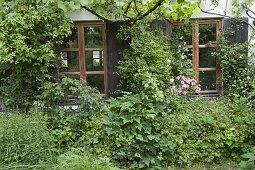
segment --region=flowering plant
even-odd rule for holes
[[[182,75],[180,75],[175,78],[176,79],[172,78],[170,80],[171,88],[171,92],[175,93],[176,94],[188,95],[189,94],[200,93],[201,91],[201,87],[199,83],[194,79],[186,77]]]

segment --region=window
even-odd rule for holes
[[[107,66],[106,60],[105,29],[105,24],[101,22],[80,22],[75,24],[71,35],[65,38],[62,50],[61,51],[61,56],[64,66],[62,70],[66,75],[76,78],[85,80],[89,86],[97,88],[101,92],[107,94]]]
[[[195,21],[190,24],[177,23],[173,26],[172,34],[181,34],[176,37],[182,38],[186,42],[186,46],[188,49],[189,55],[188,53],[188,58],[192,59],[193,68],[189,70],[193,70],[195,74],[195,79],[200,83],[202,90],[201,92],[205,94],[220,94],[222,90],[221,89],[221,76],[222,78],[221,72],[218,61],[215,54],[217,45],[216,46],[216,42],[219,36],[221,27],[221,22],[218,20],[202,20],[198,21]]]

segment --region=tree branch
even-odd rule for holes
[[[88,11],[98,17],[98,18],[107,22],[114,22],[102,16],[95,11],[87,7],[88,6],[81,5],[81,9],[82,8]]]
[[[240,19],[226,15],[212,12],[206,11],[201,8],[200,7],[201,12],[213,15],[222,16],[220,17],[225,17],[237,20],[248,25],[249,26],[254,30],[255,30],[255,29],[250,23]]]
[[[126,9],[124,10],[124,14],[127,14],[128,11],[133,1],[134,0],[130,0],[130,1],[127,5]]]
[[[125,21],[126,20],[118,20],[114,21],[107,18],[99,14],[95,11],[88,7],[83,5],[81,5],[81,9],[82,8],[88,11],[98,17],[98,18],[107,22],[122,22],[127,24],[134,23],[145,18],[147,16],[154,11],[160,6],[162,5],[162,3],[166,0],[158,0],[158,1],[152,8],[148,9],[145,13],[134,18],[131,18]],[[133,2],[133,0],[129,1],[132,2]],[[130,4],[131,6],[131,3]]]
[[[162,5],[162,3],[166,0],[159,0],[155,5],[143,14],[135,18],[130,19],[126,21],[123,22],[130,24],[128,23],[134,23],[145,18],[147,16],[154,11],[160,6]]]
[[[136,2],[136,0],[134,0],[134,5],[138,15],[139,17],[141,14],[140,10],[139,12],[138,10]]]

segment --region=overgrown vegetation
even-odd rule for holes
[[[153,28],[149,22],[131,21],[134,25],[129,25],[122,29],[119,35],[123,39],[130,42],[130,49],[123,51],[124,58],[119,64],[119,72],[125,92],[118,98],[106,100],[96,89],[86,86],[86,82],[64,77],[58,77],[58,67],[56,67],[58,60],[58,46],[65,35],[70,32],[71,22],[59,8],[62,2],[62,10],[66,4],[81,5],[81,1],[61,1],[60,5],[52,1],[32,0],[34,1],[17,1],[17,3],[4,3],[5,7],[1,12],[2,20],[0,24],[0,91],[0,102],[8,106],[8,110],[0,113],[0,169],[51,169],[55,170],[72,169],[119,169],[118,166],[130,169],[161,169],[173,166],[191,166],[195,164],[223,164],[227,162],[237,162],[243,159],[240,167],[254,169],[255,123],[254,96],[254,73],[247,56],[248,44],[241,44],[229,45],[227,41],[222,39],[215,54],[220,56],[224,77],[223,77],[225,97],[218,100],[207,100],[203,98],[193,97],[194,93],[198,94],[201,89],[197,82],[191,77],[192,73],[186,70],[191,67],[190,54],[187,48],[183,35],[187,33],[186,28],[180,28],[172,38],[182,37],[176,41],[170,40],[163,34],[162,30]],[[173,19],[182,18],[187,19],[197,6],[196,2],[190,8],[181,6],[191,4],[185,1],[177,1],[171,14]],[[74,97],[77,107],[65,107],[66,103]],[[136,18],[136,14],[132,15],[129,10],[126,15]],[[98,12],[104,15],[109,9],[100,12],[100,7]],[[165,7],[161,7],[158,13],[164,12]],[[58,81],[50,82],[52,76]],[[130,5],[134,7],[136,1],[132,1]],[[180,13],[176,13],[176,9],[183,9]],[[10,110],[15,108],[19,111]],[[145,8],[138,6],[141,10]]]
[[[55,75],[54,67],[56,63],[57,55],[57,47],[63,36],[70,33],[71,21],[55,4],[45,4],[41,1],[18,1],[13,4],[10,3],[0,9],[3,10],[3,17],[0,23],[0,61],[1,59],[0,68],[0,102],[5,104],[14,108],[26,109],[31,107],[36,96],[42,92],[40,88],[45,81],[49,81],[51,77]]]
[[[54,139],[52,134],[48,128],[44,117],[37,115],[38,113],[32,114],[34,115],[28,116],[22,115],[16,112],[1,114],[0,112],[0,143],[1,141],[0,150],[0,163],[6,164],[17,163],[27,164],[33,165],[39,162],[43,161],[50,160],[49,157],[53,157],[55,150]]]
[[[216,54],[219,59],[221,68],[222,68],[223,74],[223,83],[224,95],[225,95],[230,98],[243,96],[247,96],[253,92],[254,88],[253,86],[255,73],[254,66],[254,62],[253,64],[252,59],[255,55],[251,52],[249,53],[251,46],[249,43],[237,44],[230,45],[230,43],[225,39],[227,38],[222,37],[218,44],[219,48],[218,52]]]

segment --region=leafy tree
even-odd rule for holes
[[[30,106],[33,102],[35,98],[40,92],[40,88],[43,83],[48,80],[52,74],[52,68],[54,67],[56,60],[56,56],[54,50],[61,41],[61,37],[70,33],[70,28],[72,24],[71,20],[54,4],[46,4],[39,0],[25,0],[21,1],[17,1],[5,2],[2,14],[2,21],[0,24],[0,87],[0,100],[7,105],[24,108]]]

